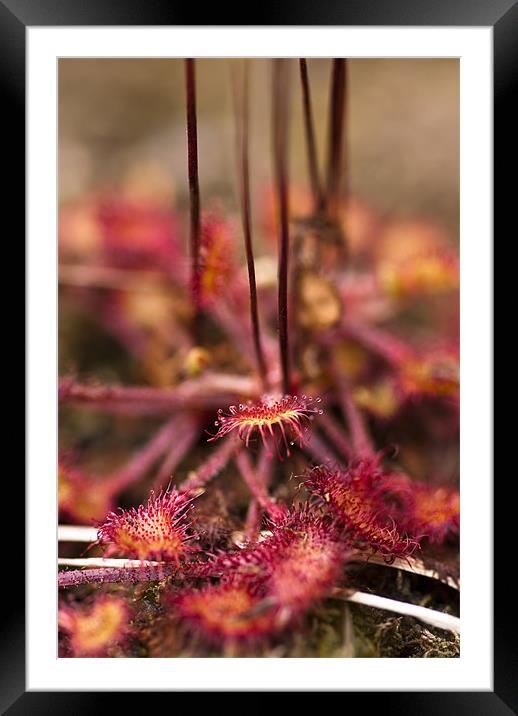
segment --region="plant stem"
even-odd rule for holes
[[[412,357],[413,353],[403,342],[383,330],[376,327],[344,320],[340,330],[340,332],[356,340],[382,357],[390,363],[399,368],[402,362]]]
[[[257,380],[242,376],[213,373],[205,373],[202,377],[185,381],[177,387],[163,388],[124,386],[110,386],[79,383],[70,378],[61,379],[59,386],[59,402],[79,405],[113,413],[152,415],[170,414],[175,409],[185,409],[186,404],[191,409],[213,409],[238,398],[257,398]]]
[[[333,59],[330,98],[330,111],[328,145],[327,180],[327,187],[326,206],[328,213],[331,217],[336,218],[338,210],[342,169],[344,136],[345,132],[344,126],[346,93],[347,71],[346,59],[342,58]]]
[[[335,588],[332,593],[333,598],[339,599],[404,615],[413,617],[438,628],[460,634],[460,619],[452,615],[420,606],[383,597],[373,594],[358,591],[354,592],[345,589]]]
[[[164,563],[157,561],[147,561],[135,559],[93,557],[95,558],[58,558],[58,566],[91,567],[121,568],[138,567],[157,566]]]
[[[227,464],[234,452],[240,448],[240,444],[234,435],[226,438],[215,451],[211,455],[206,462],[195,471],[191,472],[179,489],[186,490],[190,490],[202,487],[210,480],[216,476]]]
[[[342,410],[347,419],[351,436],[352,443],[356,457],[371,457],[374,453],[373,445],[367,431],[363,417],[354,400],[347,377],[342,373],[334,360],[332,360],[332,370],[335,380],[338,397]]]
[[[259,470],[253,466],[247,454],[242,449],[235,455],[235,461],[240,473],[257,503],[273,518],[280,516],[284,511],[281,507],[279,507],[269,495],[263,479],[259,474]]]
[[[256,499],[252,499],[249,504],[245,524],[244,533],[247,540],[252,540],[259,530],[261,521],[262,510]]]
[[[367,565],[370,564],[393,568],[427,577],[441,582],[458,591],[460,590],[459,582],[450,576],[441,577],[436,570],[427,568],[421,560],[410,556],[404,559],[395,558],[393,562],[388,563],[381,556],[371,555],[367,556],[363,553],[359,552],[351,555],[348,561],[362,563]]]
[[[262,510],[257,500],[255,498],[251,500],[247,513],[245,528],[245,534],[248,539],[252,539],[259,531],[262,513]],[[266,450],[262,448],[257,464],[256,471],[259,478],[267,491],[271,481],[272,475],[273,460]]]
[[[332,416],[328,412],[319,417],[319,427],[322,432],[330,438],[334,444],[339,450],[343,457],[350,459],[353,454],[353,449],[349,439],[344,430],[338,424]]]
[[[192,415],[184,422],[182,427],[175,436],[175,441],[166,455],[158,471],[153,484],[155,490],[159,489],[172,478],[172,474],[177,466],[189,451],[197,438],[199,426],[197,422]]]
[[[319,212],[323,209],[325,202],[324,196],[319,175],[315,135],[311,104],[311,97],[308,73],[307,62],[305,58],[300,58],[299,63],[300,75],[302,91],[304,123],[307,149],[308,167],[313,196],[315,212]]]
[[[339,461],[333,450],[329,447],[313,432],[310,440],[303,447],[304,451],[313,459],[320,463],[332,462],[333,463],[338,463]]]
[[[185,420],[182,414],[178,414],[165,423],[146,445],[136,453],[133,457],[120,471],[109,478],[109,483],[118,491],[119,491],[141,478],[158,460],[166,450],[181,428]]]
[[[159,581],[177,572],[178,566],[172,563],[161,563],[155,564],[143,563],[136,566],[93,569],[66,571],[60,571],[58,574],[58,587],[76,586],[81,584],[94,583],[132,582]]]
[[[267,372],[266,363],[262,347],[258,309],[256,280],[252,236],[249,157],[249,78],[248,65],[245,59],[242,76],[242,85],[240,89],[236,78],[235,85],[236,136],[240,163],[240,179],[241,213],[249,282],[250,304],[250,315],[252,328],[254,348],[258,370],[263,389],[267,391]]]
[[[289,83],[288,71],[289,67],[287,60],[275,59],[273,63],[273,130],[274,170],[279,210],[280,228],[278,263],[278,323],[280,358],[282,373],[282,386],[285,394],[289,394],[291,389],[288,326],[288,281],[289,259],[289,208],[288,185],[288,107],[289,99],[288,95]]]
[[[58,541],[63,542],[79,542],[83,543],[94,542],[97,540],[97,528],[88,526],[64,525],[58,525]]]
[[[193,302],[193,339],[198,343],[199,333],[200,269],[200,243],[201,239],[200,222],[200,198],[198,168],[197,124],[195,59],[185,59],[186,100],[188,159],[188,170],[190,209],[190,238],[191,260],[191,287]]]

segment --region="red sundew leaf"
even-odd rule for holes
[[[199,590],[187,590],[174,600],[174,605],[180,618],[192,629],[209,641],[217,644],[223,642],[253,642],[275,631],[277,613],[250,581],[233,579],[214,585],[208,585]]]
[[[311,422],[314,416],[323,412],[320,408],[314,407],[312,397],[286,395],[278,400],[265,395],[260,401],[230,406],[226,415],[221,408],[218,412],[218,420],[214,423],[218,429],[217,433],[208,440],[212,441],[218,439],[236,430],[240,439],[249,447],[252,436],[258,432],[268,453],[273,454],[272,445],[279,459],[283,459],[281,448],[287,456],[291,456],[290,445],[297,441],[301,448],[307,441]],[[319,403],[321,399],[317,397],[314,402]]]
[[[460,527],[460,497],[458,492],[445,487],[425,486],[419,486],[414,493],[413,511],[406,527],[415,534],[422,534],[430,543],[441,544],[450,538],[458,536]]]
[[[458,401],[460,393],[460,375],[458,346],[455,347],[435,350],[424,356],[410,356],[401,362],[399,369],[399,383],[403,393],[407,397],[423,395],[433,397],[445,397]]]
[[[206,575],[219,575],[222,579],[219,588],[208,589],[207,598],[211,598],[213,594],[225,596],[224,605],[235,595],[245,605],[244,593],[250,603],[245,610],[253,619],[248,625],[240,618],[239,639],[253,639],[258,637],[258,627],[255,618],[261,615],[259,622],[262,634],[279,632],[299,617],[314,604],[326,596],[339,578],[348,550],[336,521],[325,515],[320,515],[306,505],[301,509],[291,511],[276,523],[272,523],[269,536],[262,541],[231,554],[222,553],[205,567]],[[193,614],[185,611],[185,605],[195,604],[201,632],[206,631],[209,638],[215,628],[210,621],[199,616],[206,603],[193,595],[180,598],[181,614],[192,620]],[[234,631],[220,625],[218,634],[222,638],[236,638]]]
[[[459,280],[459,268],[458,259],[451,251],[443,250],[427,251],[397,260],[386,259],[381,264],[378,270],[378,279],[385,291],[396,298],[409,297],[425,294],[432,294],[454,290],[458,288]]]
[[[416,532],[419,528],[431,543],[442,543],[449,537],[458,536],[460,525],[460,497],[459,492],[445,487],[425,486],[420,486],[415,493],[414,512],[408,528]]]
[[[273,528],[273,535],[263,543],[262,550],[266,555],[270,555],[268,591],[282,607],[286,617],[295,615],[305,610],[327,595],[339,577],[347,552],[342,533],[334,522],[325,517],[317,516],[306,507],[304,509],[290,513],[283,522]]]
[[[458,491],[444,485],[427,484],[414,481],[403,475],[399,475],[388,481],[388,488],[401,499],[401,509],[398,521],[410,534],[419,535],[420,540],[426,538],[431,544],[442,544],[449,539],[458,537],[460,525],[460,496]]]
[[[206,574],[218,576],[240,575],[262,581],[270,577],[276,566],[289,556],[289,549],[297,549],[298,542],[307,542],[312,545],[319,541],[323,546],[330,545],[336,548],[336,556],[341,557],[345,551],[342,539],[342,531],[337,522],[327,515],[321,515],[307,505],[300,508],[287,511],[275,521],[270,520],[270,529],[260,539],[235,552],[222,552],[206,565]]]
[[[94,604],[87,607],[81,606],[68,606],[60,607],[58,617],[59,629],[68,634],[70,646],[74,657],[97,657],[105,655],[108,648],[115,644],[119,644],[125,640],[131,631],[130,622],[132,613],[130,608],[122,598],[105,595],[96,598]]]
[[[114,509],[115,503],[113,485],[86,477],[80,470],[60,460],[58,466],[58,502],[60,515],[70,521],[80,524],[93,524],[104,518],[107,513]]]
[[[157,268],[163,270],[174,263],[178,264],[180,260],[178,233],[175,216],[162,206],[138,200],[130,201],[120,196],[103,197],[96,208],[96,217],[102,236],[104,255],[108,262],[114,265],[130,268]]]
[[[430,222],[411,218],[409,219],[397,219],[386,222],[380,229],[380,233],[375,244],[376,256],[379,261],[388,260],[399,264],[415,257],[449,250],[449,246],[447,238],[441,229]]]
[[[207,307],[223,293],[228,294],[230,288],[235,282],[238,270],[234,255],[235,233],[231,224],[216,212],[205,214],[202,222],[201,233],[199,276],[196,288],[198,305]]]
[[[157,497],[152,490],[147,504],[128,510],[121,509],[117,512],[111,512],[98,531],[98,545],[109,545],[106,554],[119,554],[126,557],[144,560],[179,561],[187,557],[195,548],[188,543],[194,537],[188,532],[190,524],[187,520],[188,513],[192,507],[191,503],[193,498],[174,489],[161,492]]]
[[[318,466],[312,470],[306,484],[309,489],[324,500],[331,510],[346,528],[351,545],[361,548],[369,548],[375,553],[380,553],[388,562],[411,555],[419,545],[417,540],[403,534],[397,523],[398,510],[396,505],[391,503],[388,475],[379,465],[379,457],[372,460],[360,460],[353,463],[346,469],[340,467]]]

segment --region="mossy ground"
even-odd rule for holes
[[[297,627],[278,636],[274,641],[230,648],[209,647],[177,623],[167,603],[169,593],[180,586],[166,581],[144,585],[114,585],[101,587],[85,586],[67,592],[66,599],[90,600],[97,589],[125,596],[134,611],[133,625],[134,637],[122,647],[112,647],[107,655],[113,657],[232,657],[301,658],[457,658],[460,654],[460,639],[458,635],[427,625],[414,618],[330,598],[313,609]],[[451,614],[458,615],[458,595],[456,591],[434,580],[405,573],[395,569],[373,565],[355,567],[344,582],[347,586],[422,605]],[[62,656],[67,655],[63,643]]]

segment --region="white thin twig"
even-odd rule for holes
[[[364,605],[413,617],[433,626],[459,634],[460,632],[460,619],[452,615],[409,603],[398,601],[372,594],[357,591],[353,593],[349,590],[339,588],[335,588],[332,593],[333,597],[339,599]]]
[[[354,592],[341,588],[335,588],[331,594],[335,598],[401,614],[411,616],[436,627],[460,634],[460,619],[448,614],[405,602],[398,601],[372,594],[361,592]],[[65,566],[84,567],[93,568],[97,567],[118,568],[148,566],[158,566],[163,563],[155,561],[106,558],[58,558],[58,566]]]
[[[98,567],[117,567],[121,568],[132,567],[137,567],[141,566],[145,567],[150,566],[156,566],[164,563],[155,561],[109,558],[58,558],[58,566],[66,566],[87,567],[91,568]]]
[[[351,556],[351,561],[395,568],[411,573],[415,573],[424,576],[440,581],[458,591],[460,590],[460,582],[449,575],[443,577],[435,570],[427,568],[422,560],[413,557],[409,557],[405,559],[396,558],[393,562],[388,563],[381,557],[377,555],[366,557],[364,553],[359,552]]]
[[[58,525],[58,541],[63,542],[81,542],[85,543],[94,542],[97,540],[97,528],[88,526],[64,525]]]
[[[406,559],[396,559],[389,564],[381,557],[373,556],[367,557],[361,551],[352,555],[350,559],[355,562],[362,562],[366,564],[375,564],[384,567],[391,567],[415,574],[419,574],[430,579],[435,579],[446,584],[453,589],[460,590],[460,583],[452,577],[448,576],[442,577],[436,570],[427,568],[421,560],[414,557],[409,557]],[[63,542],[95,542],[97,538],[97,529],[94,527],[88,527],[80,525],[58,525],[58,541]],[[120,560],[108,560],[114,563],[109,566],[117,567],[122,566],[128,562],[122,559]],[[87,566],[92,563],[87,560],[81,560],[86,563],[78,566]],[[140,564],[140,560],[132,560],[136,565]],[[105,560],[100,566],[108,566]]]

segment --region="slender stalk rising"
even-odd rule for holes
[[[325,200],[319,174],[314,126],[311,103],[311,97],[308,73],[307,62],[305,58],[300,58],[299,64],[302,92],[304,121],[308,160],[308,166],[314,202],[314,207],[316,211],[322,210]]]
[[[252,238],[250,184],[249,155],[249,77],[248,66],[245,61],[242,76],[242,84],[239,88],[236,77],[235,87],[236,126],[238,153],[240,164],[240,185],[242,222],[245,245],[250,295],[250,310],[254,347],[258,369],[263,390],[268,390],[266,363],[261,343],[254,256]]]
[[[291,391],[288,325],[288,280],[289,258],[289,206],[288,183],[288,112],[289,66],[287,60],[278,59],[273,61],[273,139],[275,179],[279,209],[280,227],[278,262],[278,321],[279,341],[283,392],[287,394]]]
[[[195,59],[185,59],[186,98],[187,130],[188,152],[188,172],[190,203],[190,239],[191,261],[191,288],[193,300],[193,335],[197,342],[199,329],[200,255],[200,242],[201,238],[200,223],[200,197],[198,167],[197,124]]]
[[[341,181],[344,145],[346,101],[347,71],[347,60],[343,58],[333,59],[330,98],[330,108],[327,169],[327,194],[326,199],[327,209],[330,216],[335,217],[338,209]]]

